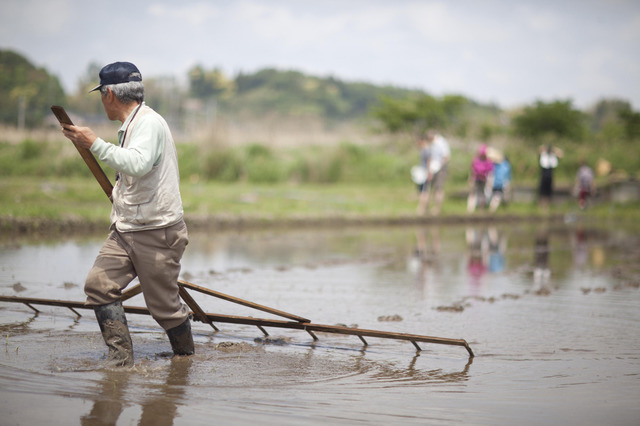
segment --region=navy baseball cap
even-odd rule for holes
[[[88,92],[92,92],[99,89],[104,85],[109,85],[123,83],[133,81],[142,81],[141,73],[135,65],[129,62],[117,62],[106,65],[102,68],[99,74],[100,80],[100,84]]]

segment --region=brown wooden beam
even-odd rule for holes
[[[364,329],[310,323],[303,323],[296,321],[288,321],[207,313],[203,313],[210,322],[251,325],[261,327],[270,327],[303,330],[314,336],[313,331],[356,336],[362,339],[368,337],[409,341],[419,350],[421,350],[417,342],[458,346],[464,347],[471,358],[475,356],[467,342],[463,339],[454,339],[420,335]],[[88,309],[93,309],[83,302],[65,301],[46,299],[28,298],[8,296],[0,296],[0,301],[22,303],[26,305],[35,304],[65,307],[69,308]],[[149,315],[149,310],[145,307],[124,306],[125,312],[134,314]],[[193,318],[200,320],[197,315]]]

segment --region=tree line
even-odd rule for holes
[[[429,128],[435,128],[460,138],[487,141],[497,136],[506,136],[532,142],[566,140],[591,144],[601,141],[628,141],[640,138],[640,112],[633,111],[630,102],[619,99],[604,99],[585,112],[574,107],[571,100],[539,101],[516,110],[506,111],[494,105],[480,104],[460,94],[452,94],[436,97],[422,91],[358,82],[346,82],[334,77],[318,77],[291,70],[263,69],[253,73],[239,73],[231,78],[217,68],[209,69],[196,64],[188,71],[187,87],[182,87],[174,76],[145,78],[146,101],[174,123],[185,125],[193,115],[223,114],[229,116],[258,117],[269,113],[287,117],[314,116],[330,123],[350,121],[365,123],[370,130],[415,136]],[[50,118],[50,104],[63,104],[70,111],[85,118],[87,122],[105,120],[99,96],[88,96],[87,91],[95,85],[101,65],[90,63],[73,93],[66,94],[58,79],[44,68],[33,65],[27,58],[12,50],[0,50],[0,122],[6,125],[30,128],[41,126]]]

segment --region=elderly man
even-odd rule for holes
[[[145,300],[151,314],[168,336],[175,355],[190,355],[195,353],[188,308],[181,302],[177,283],[182,255],[189,241],[179,189],[179,175],[176,149],[169,127],[163,118],[144,103],[144,90],[141,74],[134,64],[127,62],[117,62],[105,66],[99,73],[100,84],[90,91],[99,90],[104,109],[109,119],[122,122],[118,135],[118,145],[111,144],[96,136],[90,128],[63,124],[63,134],[76,144],[88,149],[102,161],[117,171],[112,197],[113,201],[110,232],[98,255],[85,283],[86,303],[93,307],[105,342],[109,349],[108,362],[113,365],[130,366],[134,363],[133,348],[121,299],[121,291],[137,276],[140,282]]]

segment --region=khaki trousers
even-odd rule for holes
[[[86,280],[85,291],[87,298],[86,304],[91,306],[108,304],[120,299],[122,290],[137,276],[139,279],[146,304],[153,318],[166,330],[180,325],[188,317],[189,309],[181,302],[177,282],[181,267],[180,261],[189,240],[185,221],[180,222],[167,228],[123,233],[113,229],[104,243]]]

